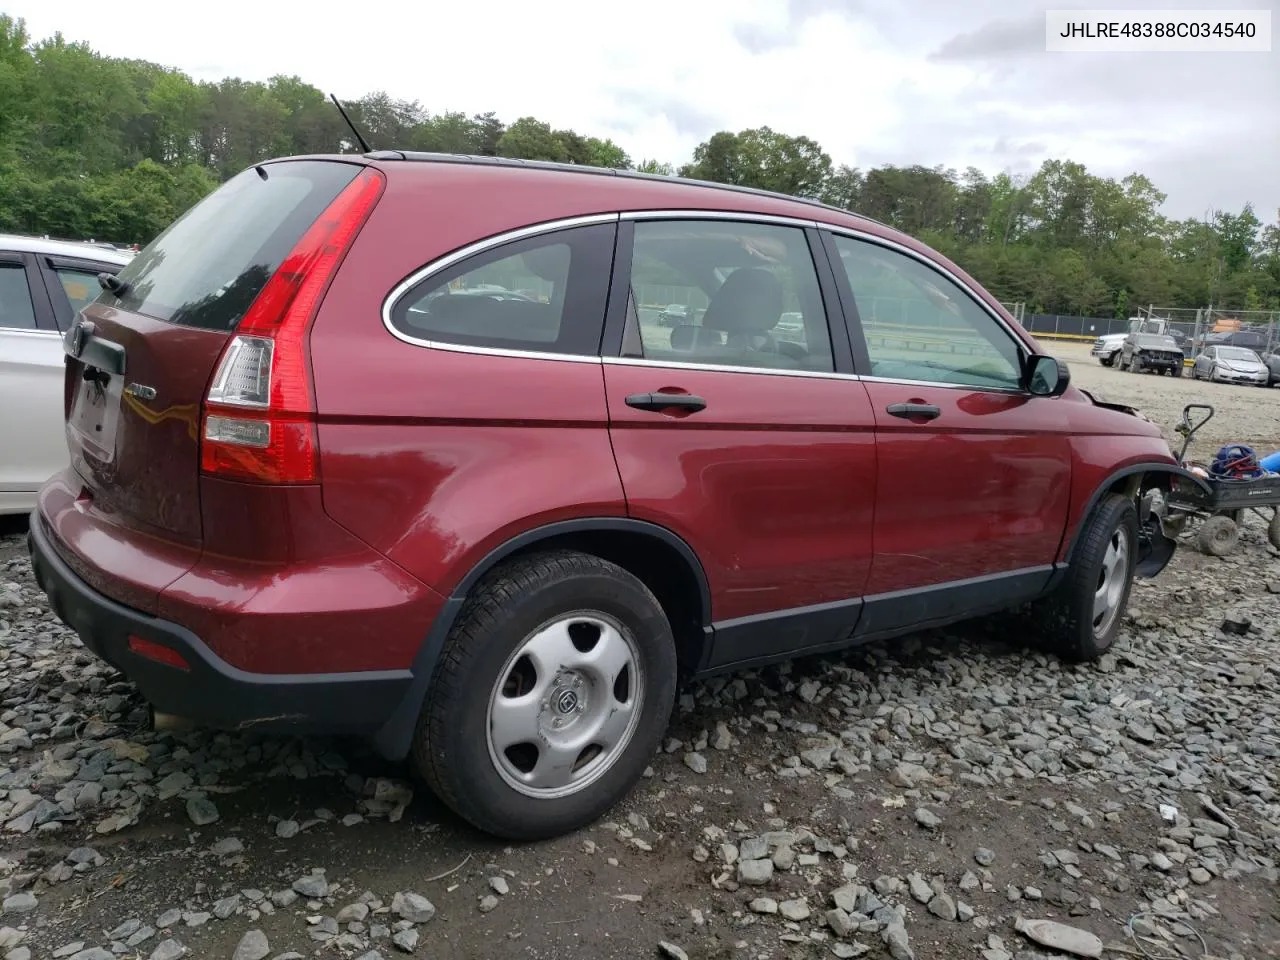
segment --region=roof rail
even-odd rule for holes
[[[682,177],[561,162],[528,160],[514,158],[397,150],[380,150],[366,153],[364,157],[377,160],[398,160],[475,165],[504,166],[601,176],[609,176],[668,183],[720,190],[798,203],[852,216],[882,226],[890,226],[865,215],[817,200],[764,189]]]

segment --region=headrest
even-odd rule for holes
[[[771,271],[761,268],[741,268],[732,273],[715,293],[702,319],[702,327],[734,333],[763,334],[773,329],[780,317],[783,305],[783,291],[780,283]]]

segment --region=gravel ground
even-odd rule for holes
[[[393,768],[353,744],[211,733],[151,734],[133,687],[86,653],[50,613],[31,577],[18,529],[0,537],[0,957],[20,958],[385,958],[725,958],[907,957],[1006,960],[1060,956],[1035,938],[1096,958],[1280,957],[1280,666],[1280,558],[1253,520],[1235,557],[1214,560],[1185,547],[1159,581],[1139,584],[1116,649],[1095,667],[1069,668],[1038,650],[1033,630],[1001,619],[695,685],[686,692],[651,774],[609,821],[553,842],[511,848],[474,833]],[[1220,407],[1206,454],[1228,439],[1280,448],[1273,393],[1116,373],[1083,358],[1084,348],[1058,346],[1083,384],[1171,423],[1184,403],[1207,397]]]

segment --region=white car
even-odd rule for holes
[[[66,465],[69,456],[64,431],[64,369],[62,337],[82,307],[95,298],[101,289],[96,275],[102,272],[116,274],[130,261],[130,254],[103,246],[0,234],[0,515],[24,513],[34,509],[37,491],[47,478]]]

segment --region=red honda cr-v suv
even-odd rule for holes
[[[552,165],[385,152],[263,162],[224,184],[137,255],[68,333],[65,405],[72,466],[47,482],[30,527],[34,569],[54,608],[94,651],[134,680],[158,713],[214,725],[366,734],[386,757],[411,758],[440,797],[484,830],[517,838],[548,837],[592,821],[629,791],[659,744],[681,673],[697,675],[883,638],[1027,603],[1039,604],[1043,635],[1070,659],[1089,660],[1113,643],[1133,575],[1157,574],[1174,549],[1153,513],[1154,488],[1199,481],[1180,470],[1155,425],[1084,394],[988,294],[954,264],[886,226],[813,202],[689,181]],[[674,326],[659,319],[673,302],[687,307]]]

